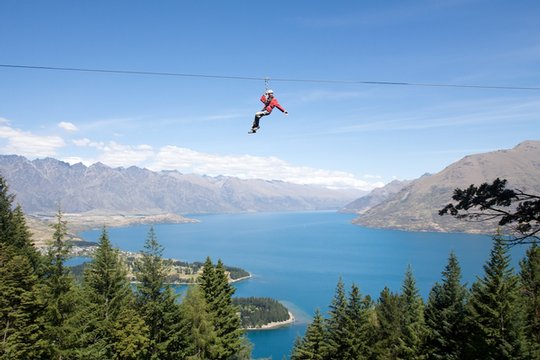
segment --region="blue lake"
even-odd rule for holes
[[[488,258],[492,244],[490,236],[459,234],[407,232],[365,228],[350,224],[354,215],[331,212],[303,212],[299,213],[276,213],[197,215],[189,216],[202,222],[193,224],[154,225],[159,242],[164,246],[164,256],[191,262],[202,261],[209,255],[215,264],[219,258],[227,265],[244,268],[253,274],[253,278],[236,284],[236,296],[271,297],[281,301],[293,312],[297,321],[293,326],[273,330],[249,332],[248,336],[254,346],[253,358],[270,358],[279,360],[289,356],[296,336],[303,336],[307,324],[317,308],[326,312],[334,294],[337,281],[342,278],[348,291],[353,282],[359,286],[362,293],[376,299],[385,285],[395,292],[400,290],[406,268],[410,264],[422,296],[426,299],[433,284],[441,279],[441,274],[447,262],[450,251],[455,251],[462,267],[463,281],[470,285],[479,276],[483,276],[483,266]],[[108,229],[111,242],[122,250],[138,251],[142,249],[150,226],[140,226]],[[511,248],[512,262],[516,269],[526,249],[524,246]],[[97,241],[101,231],[85,231],[80,234],[86,241]]]

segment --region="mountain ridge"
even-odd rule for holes
[[[79,163],[73,165],[53,158],[47,158],[31,160],[19,155],[0,155],[0,173],[6,180],[12,193],[16,194],[16,202],[20,203],[26,213],[55,213],[59,208],[68,213],[102,212],[106,214],[115,213],[124,214],[201,213],[276,211],[322,210],[338,209],[366,192],[358,190],[333,190],[317,186],[295,184],[278,181],[255,179],[242,179],[224,176],[213,177],[191,174],[183,174],[177,171],[163,171],[157,172],[134,166],[113,168],[98,162],[89,166]]]
[[[492,223],[474,223],[456,219],[450,216],[439,216],[438,211],[452,201],[453,192],[455,188],[465,188],[472,184],[478,185],[485,182],[490,183],[497,178],[508,179],[507,188],[540,193],[540,141],[527,140],[510,149],[500,150],[466,156],[448,166],[438,173],[416,179],[392,196],[371,208],[355,219],[353,223],[364,226],[379,228],[388,228],[400,230],[493,233],[497,227]]]
[[[374,189],[368,194],[359,198],[343,207],[339,212],[348,213],[353,213],[362,214],[366,212],[371,208],[381,203],[393,195],[398,192],[404,187],[408,185],[412,180],[394,180],[382,187]]]

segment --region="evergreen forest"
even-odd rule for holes
[[[127,275],[127,268],[117,249],[112,246],[106,228],[102,231],[93,260],[84,270],[82,278],[76,281],[65,263],[68,257],[67,226],[59,210],[54,225],[54,234],[47,252],[42,254],[34,247],[22,208],[17,205],[4,179],[0,176],[0,359],[121,359],[238,360],[251,358],[251,347],[245,335],[239,314],[242,300],[233,301],[234,288],[229,282],[224,264],[219,260],[215,265],[210,258],[206,259],[197,283],[189,288],[181,300],[166,281],[167,265],[153,228],[149,231],[144,248],[134,266],[137,282],[132,286]],[[512,268],[508,248],[502,236],[493,236],[493,246],[483,274],[470,287],[462,283],[460,264],[455,254],[451,253],[441,275],[441,281],[434,284],[426,301],[420,297],[411,266],[406,270],[403,283],[399,293],[384,287],[377,300],[363,294],[355,283],[347,291],[343,282],[339,280],[327,314],[316,311],[303,336],[297,338],[290,359],[540,359],[540,248],[533,241],[516,271]]]
[[[65,263],[68,257],[68,246],[65,241],[68,226],[58,210],[52,242],[44,255],[34,247],[21,206],[14,206],[14,199],[4,179],[0,178],[0,359],[75,359],[94,360],[179,359],[201,360],[250,359],[251,347],[242,328],[237,308],[232,304],[233,287],[229,283],[224,264],[219,260],[216,265],[207,257],[197,284],[191,286],[181,301],[166,280],[167,268],[162,256],[163,251],[151,227],[141,256],[135,265],[137,284],[133,287],[127,276],[127,266],[119,254],[119,250],[112,247],[107,231],[103,229],[93,261],[86,266],[81,280],[76,282]]]
[[[472,359],[484,360],[507,359],[540,359],[540,249],[534,241],[520,263],[520,269],[517,274],[511,266],[508,250],[503,237],[495,236],[489,260],[484,266],[484,275],[476,280],[470,288],[461,282],[461,271],[458,259],[454,253],[450,253],[447,264],[442,272],[442,279],[433,286],[426,302],[420,296],[410,265],[406,271],[400,292],[394,292],[385,287],[376,300],[361,294],[359,287],[354,283],[348,293],[341,278],[338,283],[326,317],[318,309],[304,335],[295,341],[291,360],[324,359],[447,359],[451,360]]]

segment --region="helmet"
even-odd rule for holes
[[[273,94],[273,90],[269,89],[267,89],[265,93],[268,94]]]

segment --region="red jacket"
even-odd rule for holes
[[[265,95],[262,95],[260,101],[264,103],[265,105],[264,110],[268,111],[268,113],[271,113],[274,107],[277,107],[280,111],[285,112],[285,109],[280,105],[275,97],[271,99],[272,100],[267,99]]]

